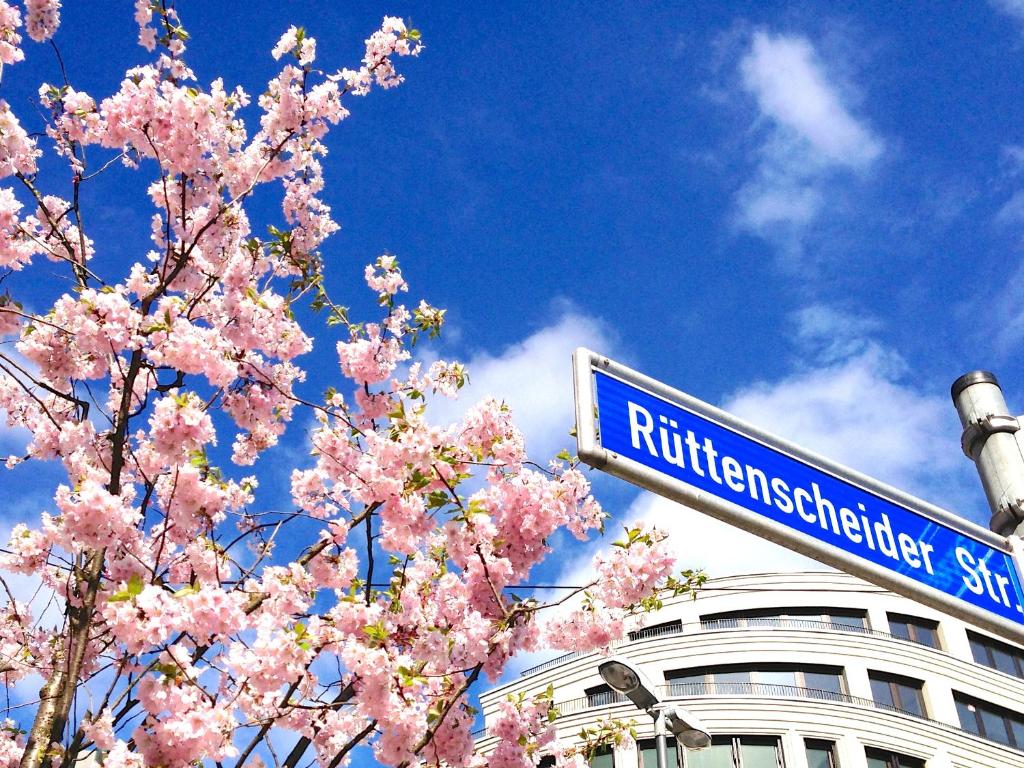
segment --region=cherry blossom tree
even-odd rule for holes
[[[322,197],[328,132],[347,117],[355,98],[403,83],[394,61],[421,53],[420,32],[389,16],[370,36],[357,69],[318,69],[315,38],[291,26],[270,53],[282,66],[257,99],[219,79],[200,84],[187,63],[188,36],[173,6],[163,0],[136,1],[141,64],[128,68],[116,93],[100,98],[76,89],[73,78],[39,85],[39,109],[20,116],[0,99],[0,411],[27,443],[6,465],[13,474],[41,461],[59,465],[64,476],[39,518],[18,523],[0,559],[7,599],[0,614],[0,669],[8,688],[38,683],[38,697],[8,715],[0,734],[0,766],[70,766],[89,756],[110,767],[255,764],[342,766],[360,744],[384,764],[484,765],[474,752],[472,688],[481,678],[495,680],[513,654],[544,646],[577,650],[604,648],[623,634],[630,616],[655,606],[663,589],[687,592],[700,577],[675,578],[663,534],[638,526],[595,562],[595,576],[575,608],[551,613],[551,605],[512,593],[549,553],[548,541],[562,529],[583,540],[606,519],[582,474],[568,455],[545,466],[529,462],[508,408],[493,398],[468,406],[457,423],[431,423],[431,401],[457,395],[468,374],[458,362],[418,363],[410,348],[439,334],[445,313],[424,301],[404,303],[409,288],[394,256],[382,255],[365,269],[365,287],[379,300],[380,316],[356,322],[325,287],[322,244],[338,227]],[[100,175],[145,174],[149,197],[136,205],[152,219],[150,236],[131,263],[119,263],[91,238],[80,193]],[[551,697],[507,701],[495,727],[502,740],[489,765],[530,766],[544,749],[568,765],[582,756],[551,743]],[[26,55],[54,55],[61,13],[58,0],[0,1],[0,58],[6,83]],[[301,359],[314,349],[294,311],[309,306],[322,318],[318,365],[336,367],[338,384],[321,396],[304,392]],[[313,424],[305,464],[256,466],[300,412]],[[67,289],[47,308],[30,308],[18,296],[48,261],[67,273]],[[260,509],[257,480],[284,471],[291,477],[292,509]],[[251,221],[252,197],[262,187],[281,199],[276,221]],[[12,574],[35,580],[51,600],[50,619],[9,581]],[[45,151],[61,161],[67,171],[49,179],[39,169]]]

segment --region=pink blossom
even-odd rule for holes
[[[38,252],[39,248],[25,231],[23,224],[19,219],[19,213],[23,205],[16,199],[12,189],[0,188],[0,267],[7,267],[17,270],[24,268],[30,261],[34,253]]]
[[[0,179],[18,173],[29,175],[36,171],[36,160],[42,153],[37,149],[35,141],[30,138],[13,113],[5,100],[0,99]]]
[[[394,256],[385,254],[379,257],[374,265],[365,266],[364,276],[368,286],[383,296],[391,296],[400,291],[408,291],[408,285],[403,278]]]
[[[131,506],[131,495],[113,495],[97,481],[90,479],[84,481],[74,490],[64,485],[58,487],[55,500],[61,512],[61,518],[52,522],[52,531],[68,549],[75,546],[102,547],[112,542],[124,540],[127,532],[134,528],[140,517],[139,510]]]
[[[0,768],[17,768],[20,764],[25,745],[25,739],[14,720],[6,719],[0,723]]]
[[[374,384],[389,377],[399,362],[408,359],[409,355],[395,338],[382,338],[380,326],[372,324],[366,328],[366,338],[356,338],[348,342],[339,342],[337,346],[338,355],[343,373],[360,384]]]
[[[193,393],[181,393],[176,389],[172,389],[163,397],[158,400],[149,421],[152,446],[172,464],[178,458],[201,450],[208,444],[215,444],[216,434],[209,414],[205,412],[202,401]]]
[[[252,734],[308,738],[322,765],[362,740],[382,763],[481,765],[471,734],[474,715],[460,686],[469,672],[496,681],[512,656],[547,642],[577,649],[605,647],[616,640],[670,571],[671,559],[661,533],[638,527],[626,545],[594,561],[598,576],[579,609],[548,621],[510,589],[528,581],[563,530],[583,540],[605,521],[584,474],[563,462],[530,464],[510,407],[491,397],[467,406],[457,423],[434,425],[432,392],[455,398],[470,373],[457,361],[413,362],[411,349],[439,332],[445,312],[424,301],[397,302],[411,288],[393,255],[381,255],[361,275],[380,310],[352,319],[336,300],[321,248],[338,227],[329,205],[322,165],[332,128],[349,115],[347,98],[402,83],[395,61],[420,52],[419,32],[391,16],[369,37],[356,68],[328,76],[314,67],[316,41],[291,26],[271,52],[282,62],[257,99],[219,79],[201,84],[190,70],[178,12],[165,4],[136,0],[140,44],[157,52],[149,63],[129,69],[113,93],[91,95],[67,86],[39,86],[45,129],[22,123],[0,101],[0,177],[22,175],[0,193],[0,267],[12,271],[0,300],[0,333],[19,334],[0,378],[0,411],[18,445],[7,465],[24,474],[44,460],[63,475],[48,512],[15,526],[0,569],[38,578],[48,599],[87,623],[87,641],[65,654],[75,622],[38,621],[28,606],[11,600],[0,613],[0,652],[8,661],[10,682],[65,669],[76,694],[34,703],[39,717],[70,715],[66,744],[85,744],[69,763],[93,754],[111,768],[182,767],[231,759]],[[124,190],[140,189],[143,243],[94,242],[93,196],[76,190],[99,171],[143,174]],[[527,766],[543,751],[559,755],[548,720],[550,702],[540,698],[505,702],[494,726],[503,738],[488,761],[491,766]],[[20,61],[20,12],[0,0],[0,62]],[[64,700],[95,701],[97,679],[120,669],[111,708],[88,714],[61,711]],[[59,23],[59,2],[28,0],[27,33],[46,40]],[[265,478],[290,477],[290,501],[237,468],[260,460]],[[55,277],[52,304],[17,303],[25,285]],[[20,759],[26,740],[0,727],[0,767]],[[313,350],[312,327],[339,356],[336,369],[304,356]],[[304,386],[307,364],[334,381],[322,398]],[[328,321],[304,328],[308,300]]]
[[[43,42],[52,37],[60,23],[60,11],[61,4],[60,0],[25,0],[26,10],[26,29],[30,37],[37,42]]]
[[[96,748],[106,751],[112,749],[117,741],[113,731],[113,717],[110,710],[104,710],[101,714],[82,724],[82,730],[86,737],[92,741]]]
[[[21,24],[21,16],[20,11],[5,0],[0,0],[0,64],[14,64],[24,59],[24,54],[20,48],[21,38],[17,31]]]

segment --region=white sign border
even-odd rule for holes
[[[1024,644],[1024,626],[816,539],[796,529],[782,526],[771,520],[602,447],[597,432],[595,369],[601,371],[762,444],[896,503],[967,536],[1012,556],[1020,580],[1023,574],[1020,540],[1015,537],[1006,538],[927,502],[764,431],[730,414],[590,350],[580,347],[573,354],[578,457],[586,464],[780,545],[1020,644]]]

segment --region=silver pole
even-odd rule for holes
[[[665,710],[664,705],[660,705],[655,708],[651,714],[654,719],[654,725],[656,742],[657,762],[657,768],[667,768],[667,740]]]
[[[997,379],[992,373],[978,370],[962,375],[952,384],[951,395],[964,429],[961,439],[963,452],[976,464],[992,513],[990,528],[1002,536],[1024,533],[1024,456],[1020,442],[1024,435],[1017,419],[1010,415]]]

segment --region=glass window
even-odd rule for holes
[[[670,677],[666,674],[666,681],[670,686],[670,692],[672,696],[692,696],[705,695],[713,690],[708,684],[708,675],[704,672],[688,674],[682,673],[678,675],[674,674]]]
[[[727,743],[714,743],[710,748],[699,751],[686,751],[686,768],[734,768],[733,750],[731,742]]]
[[[981,735],[981,728],[975,706],[963,700],[956,698],[956,704],[961,725],[961,727],[965,730],[977,735]]]
[[[995,647],[991,650],[995,662],[994,665],[996,669],[1007,674],[1014,675],[1019,675],[1017,664],[1017,660],[1014,655],[1004,648]]]
[[[872,677],[870,681],[872,693],[872,697],[875,703],[887,706],[895,706],[895,702],[892,689],[888,681]]]
[[[869,676],[873,698],[876,704],[889,707],[917,716],[925,717],[925,710],[922,692],[923,682],[909,678],[877,672],[869,671]]]
[[[638,748],[639,764],[640,768],[657,768],[657,758],[656,741],[653,739],[638,741]],[[680,765],[675,738],[669,737],[667,740],[667,747],[666,749],[669,768],[672,768]]]
[[[917,682],[907,683],[898,681],[894,683],[899,702],[898,706],[905,711],[918,716],[923,716],[924,712],[923,697],[921,689],[922,684]]]
[[[1009,723],[1012,741],[1018,748],[1024,747],[1024,718],[1010,718]]]
[[[587,698],[587,706],[591,707],[606,706],[624,698],[612,691],[610,687],[606,685],[601,685],[592,688],[586,689],[585,694]]]
[[[684,750],[685,768],[782,768],[781,746],[778,738],[754,736],[724,737],[714,737],[711,747],[705,750],[697,751]]]
[[[938,622],[908,615],[889,613],[888,617],[890,633],[899,638],[938,649],[937,636]]]
[[[593,768],[614,768],[614,753],[610,747],[600,747],[592,757],[589,764]]]
[[[821,740],[805,740],[806,753],[808,768],[837,768],[838,764],[835,753],[835,743]]]
[[[744,670],[735,670],[733,671],[718,671],[713,674],[714,685],[713,690],[719,695],[742,695],[751,693],[751,675],[750,671]]]
[[[865,614],[861,613],[847,612],[833,612],[825,616],[825,621],[836,625],[858,629],[865,630],[867,627]]]
[[[842,684],[842,674],[838,672],[804,671],[804,675],[806,688],[810,689],[812,697],[818,697],[819,692],[826,692],[840,695],[843,691]]]
[[[968,630],[968,636],[975,662],[988,666],[1002,672],[1019,677],[1024,677],[1024,650]]]
[[[871,748],[866,748],[867,761],[869,768],[925,768],[925,761],[919,758],[904,755],[889,751]]]
[[[867,628],[866,611],[844,608],[812,607],[798,606],[727,612],[703,615],[700,620],[703,628],[713,630],[740,627],[762,628],[769,627],[819,629],[827,628],[861,632]]]
[[[1024,750],[1024,715],[962,694],[954,691],[954,697],[962,729],[979,736]]]
[[[769,686],[778,686],[795,687],[798,685],[797,678],[797,672],[794,670],[780,670],[776,671],[758,671],[756,674],[757,678],[757,682]]]
[[[993,666],[989,659],[989,655],[987,647],[980,637],[969,632],[970,645],[974,659],[978,663],[984,664],[988,666]]]
[[[777,742],[773,739],[765,740],[741,739],[739,747],[740,757],[740,768],[779,768],[779,758]]]
[[[1010,739],[1006,723],[1001,713],[985,708],[983,708],[978,711],[982,723],[983,735],[987,738],[1006,744],[1010,743]]]
[[[802,667],[773,664],[759,667],[747,667],[736,665],[703,668],[699,670],[686,669],[666,671],[665,678],[672,696],[724,695],[729,696],[753,695],[775,697],[803,697],[830,700],[840,699],[844,696],[843,671],[841,667],[808,666]]]
[[[655,637],[674,634],[678,634],[682,632],[682,623],[680,619],[674,621],[666,622],[653,625],[634,631],[628,633],[629,640],[634,641],[650,637]]]

